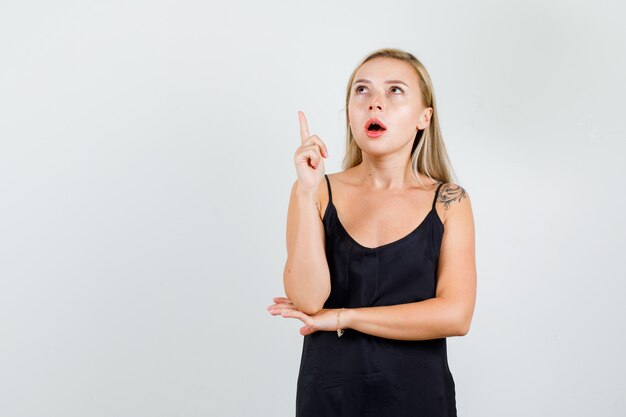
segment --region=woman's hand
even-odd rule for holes
[[[299,118],[301,142],[301,146],[297,149],[294,156],[294,160],[298,178],[299,187],[301,191],[315,193],[325,173],[323,158],[328,158],[328,152],[326,146],[320,138],[316,135],[311,136],[305,116],[303,112],[298,112]]]
[[[280,315],[286,318],[296,318],[301,320],[306,325],[299,329],[300,334],[304,336],[311,334],[318,330],[327,331],[337,331],[337,321],[338,309],[323,309],[312,315],[308,315],[295,308],[291,301],[287,298],[283,297],[273,297],[274,304],[267,307],[271,315]]]

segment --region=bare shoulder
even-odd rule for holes
[[[316,205],[319,213],[320,219],[323,219],[325,212],[327,206],[330,200],[330,197],[328,191],[328,187],[326,179],[323,177],[318,186],[316,194]],[[290,205],[295,207],[295,194],[297,190],[298,184],[297,178],[293,183],[291,188]],[[338,174],[327,174],[331,183],[334,181],[331,178]]]
[[[453,219],[454,222],[459,221],[467,221],[468,216],[471,220],[472,216],[471,201],[469,194],[465,188],[460,185],[453,183],[443,183],[437,197],[437,202],[444,211],[444,224]]]
[[[344,181],[344,175],[345,171],[334,173],[327,173],[326,175],[328,178],[328,184],[326,178],[322,179],[319,185],[317,193],[318,201],[318,208],[320,212],[320,218],[324,218],[327,208],[330,202],[331,196],[333,192],[333,186]],[[329,187],[330,189],[330,195],[329,192]]]
[[[453,204],[457,205],[461,205],[465,199],[469,205],[469,195],[466,190],[466,189],[459,185],[454,183],[444,183],[441,187],[439,193],[437,201],[438,203],[442,203],[445,209],[448,210]]]
[[[354,183],[353,176],[353,172],[354,168],[351,168],[335,173],[327,173],[329,185],[324,177],[320,183],[317,191],[318,203],[318,207],[320,211],[320,217],[323,219],[331,198],[335,195],[335,190],[338,189],[340,190],[339,194],[341,194],[342,190]],[[330,186],[330,195],[328,189]]]

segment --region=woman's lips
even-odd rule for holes
[[[366,135],[371,138],[377,138],[383,135],[386,131],[387,130],[380,130],[374,131],[366,130]]]
[[[378,119],[376,118],[371,118],[366,122],[365,127],[364,125],[366,135],[371,138],[377,138],[381,136],[386,132],[386,128],[384,124]],[[376,125],[379,127],[375,130],[370,130],[371,125]]]
[[[382,128],[382,129],[386,129],[386,127],[383,122],[376,118],[371,118],[366,122],[365,127],[365,129],[368,129],[371,125],[375,124]]]

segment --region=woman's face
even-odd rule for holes
[[[348,106],[349,124],[357,144],[363,152],[380,155],[400,151],[408,147],[409,153],[418,129],[423,129],[428,125],[433,108],[425,108],[422,103],[418,76],[414,68],[408,63],[390,58],[375,58],[362,65],[356,72],[352,86]],[[374,121],[382,126],[378,127],[369,125]]]

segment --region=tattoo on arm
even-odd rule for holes
[[[461,186],[454,184],[445,184],[441,189],[438,197],[438,201],[444,204],[445,209],[447,210],[452,202],[456,200],[461,200],[466,197],[466,192]]]

